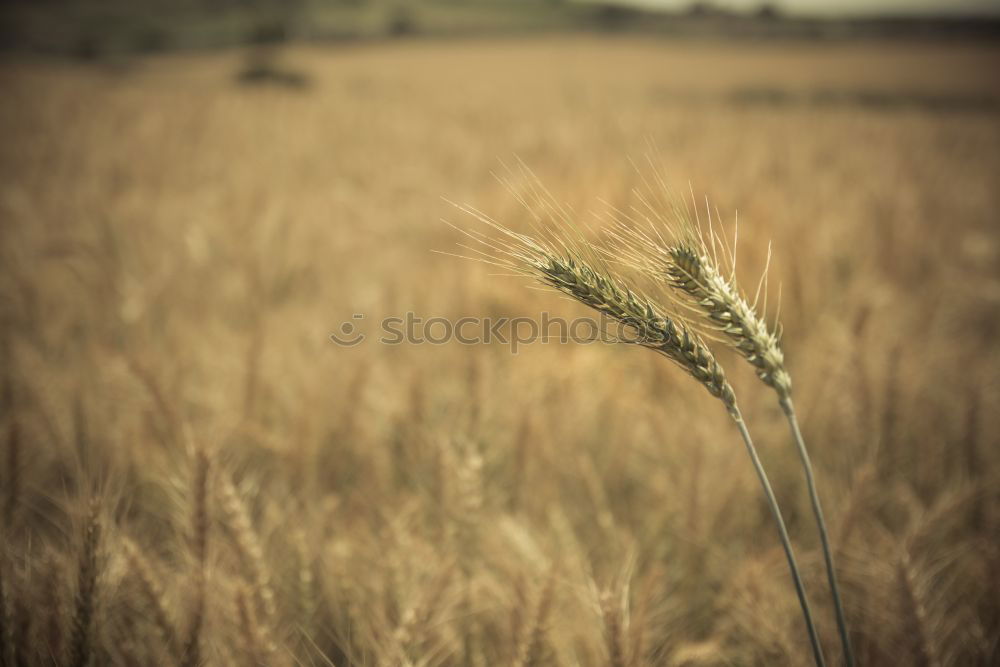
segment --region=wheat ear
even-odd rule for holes
[[[650,299],[629,288],[622,279],[605,268],[595,268],[601,259],[586,257],[586,243],[576,244],[571,240],[557,239],[558,246],[510,230],[480,214],[475,215],[501,233],[500,240],[468,234],[493,250],[487,256],[492,263],[532,277],[624,325],[638,334],[632,342],[661,353],[683,369],[723,403],[738,429],[760,482],[776,524],[802,611],[816,664],[823,667],[825,663],[801,576],[779,505],[736,402],[736,398],[721,366],[707,346],[686,324],[669,317],[664,309]]]
[[[179,652],[178,639],[174,624],[171,620],[167,600],[167,596],[152,563],[144,556],[140,548],[130,539],[126,537],[123,541],[128,561],[135,575],[141,591],[146,600],[148,609],[154,621],[171,656],[175,658]]]
[[[98,566],[98,550],[100,538],[99,503],[95,497],[90,500],[84,533],[84,539],[78,563],[78,577],[77,588],[72,619],[72,631],[68,664],[78,667],[85,667],[90,660],[92,649],[91,627],[93,622]]]
[[[855,664],[825,520],[815,481],[812,465],[798,422],[791,394],[791,378],[786,369],[778,335],[771,331],[739,289],[732,273],[727,279],[702,241],[686,241],[666,249],[666,275],[671,285],[686,295],[689,300],[724,337],[729,344],[753,365],[760,380],[775,391],[790,428],[805,476],[812,509],[820,536],[828,582],[832,594],[845,663],[850,667]]]
[[[926,667],[938,667],[944,663],[938,656],[934,646],[931,632],[929,626],[927,610],[918,592],[915,573],[908,551],[904,548],[897,562],[897,576],[902,607],[908,632],[911,636],[917,656],[920,664]]]
[[[272,664],[276,648],[267,632],[259,624],[252,599],[253,594],[245,584],[241,584],[237,591],[236,598],[236,610],[240,630],[246,643],[245,652],[250,658],[250,662],[255,665]]]
[[[635,293],[612,274],[591,267],[586,262],[571,255],[565,258],[554,255],[549,255],[534,267],[543,282],[597,311],[606,315],[637,333],[634,342],[664,355],[687,372],[730,410],[736,407],[735,395],[725,376],[723,370],[705,344],[685,325],[670,318],[651,300]]]
[[[3,504],[3,530],[5,534],[5,539],[10,539],[14,532],[15,522],[20,504],[21,488],[21,470],[22,448],[18,421],[12,417],[8,426],[7,435],[6,460],[6,486]]]
[[[190,543],[194,558],[194,590],[186,639],[182,654],[182,667],[194,667],[201,664],[200,645],[202,630],[204,625],[206,606],[207,572],[207,546],[209,525],[208,504],[208,493],[210,459],[204,451],[198,450],[193,458],[194,471]]]
[[[235,487],[228,477],[221,475],[218,488],[221,498],[221,506],[230,526],[240,557],[249,571],[252,595],[249,619],[254,630],[254,636],[261,640],[255,645],[269,656],[274,654],[277,649],[273,639],[272,628],[277,613],[274,593],[259,536],[253,525],[248,508],[239,495]],[[253,606],[254,601],[259,604],[264,618],[259,618]]]
[[[547,582],[541,592],[532,623],[519,646],[518,655],[514,663],[516,667],[529,667],[539,664],[543,658],[548,621],[554,597],[555,579],[555,569],[553,568],[550,572]]]
[[[614,596],[610,591],[604,591],[599,598],[600,606],[605,628],[605,637],[608,654],[608,667],[626,667],[627,663],[623,627],[623,613]]]
[[[0,664],[5,667],[17,665],[19,655],[15,638],[15,607],[13,599],[14,594],[13,585],[9,586],[6,571],[6,554],[0,554]]]

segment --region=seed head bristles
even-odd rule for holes
[[[691,243],[683,242],[668,249],[669,260],[665,268],[667,277],[671,284],[690,297],[716,329],[726,337],[731,345],[755,367],[758,377],[766,384],[775,389],[782,398],[791,394],[791,379],[784,365],[784,358],[776,334],[772,333],[739,291],[734,281],[723,277],[713,260]]]
[[[466,245],[461,246],[477,254],[476,259],[534,279],[607,316],[635,332],[626,341],[659,352],[688,372],[731,411],[735,406],[735,396],[720,365],[702,339],[683,321],[638,290],[631,287],[610,268],[598,249],[574,232],[568,223],[560,230],[538,228],[540,239],[513,231],[473,208],[455,205],[459,208],[500,233],[498,237],[454,227],[486,249]]]
[[[613,222],[606,232],[608,247],[597,251],[612,261],[640,273],[655,283],[664,280],[686,297],[679,304],[709,320],[710,326],[705,335],[731,345],[754,366],[760,379],[776,390],[782,399],[791,395],[791,382],[779,343],[780,329],[773,331],[757,313],[757,303],[762,289],[766,298],[766,269],[763,274],[753,303],[749,302],[738,287],[735,274],[738,225],[734,230],[732,242],[716,229],[720,215],[705,202],[706,223],[703,224],[692,194],[690,206],[684,206],[658,177],[655,183],[650,183],[644,173],[640,174],[647,192],[635,189],[634,194],[639,203],[628,212],[612,209]]]

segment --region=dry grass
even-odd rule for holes
[[[457,235],[437,218],[456,215],[438,196],[471,204],[525,230],[524,210],[488,176],[498,156],[519,155],[581,219],[608,203],[627,210],[637,181],[627,159],[657,142],[667,179],[710,195],[721,212],[741,211],[741,276],[759,275],[769,240],[775,252],[769,280],[783,283],[783,349],[819,478],[859,664],[993,664],[1000,653],[1000,517],[997,404],[1000,247],[993,218],[1000,207],[1000,117],[988,109],[758,103],[746,90],[918,92],[948,99],[998,95],[996,49],[929,45],[734,46],[561,39],[547,42],[410,44],[287,54],[315,84],[307,90],[243,89],[232,82],[240,54],[174,56],[145,61],[126,73],[50,64],[3,64],[4,105],[0,105],[0,340],[3,513],[1,657],[22,664],[64,664],[91,656],[95,664],[669,664],[807,664],[810,659],[782,555],[754,479],[713,398],[649,355],[604,345],[530,345],[512,357],[504,345],[334,346],[326,336],[359,311],[369,335],[385,315],[445,316],[583,315],[581,308],[490,275],[489,268],[429,253],[453,248]],[[749,367],[720,352],[784,508],[832,665],[837,643],[817,538],[782,414]]]

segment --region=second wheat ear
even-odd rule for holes
[[[755,367],[758,377],[767,385],[773,388],[783,398],[791,395],[791,379],[784,365],[784,356],[778,341],[778,336],[770,331],[764,321],[756,315],[754,308],[740,293],[734,282],[725,278],[706,253],[700,251],[694,244],[685,243],[668,248],[669,260],[666,267],[666,273],[672,286],[686,293],[703,314],[723,335],[733,348]]]
[[[732,272],[727,279],[714,256],[703,241],[687,240],[665,249],[659,249],[659,254],[667,258],[664,273],[670,285],[686,297],[690,305],[700,312],[710,328],[720,333],[722,338],[754,367],[760,380],[775,391],[780,405],[787,419],[805,475],[812,508],[821,540],[828,583],[831,590],[845,663],[849,667],[853,667],[854,659],[826,525],[810,458],[798,422],[793,402],[791,377],[786,368],[778,334],[771,330],[752,304],[743,295]]]

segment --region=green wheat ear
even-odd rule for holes
[[[665,356],[683,369],[708,390],[710,394],[720,399],[730,411],[736,407],[735,396],[722,368],[704,342],[683,323],[678,322],[663,314],[662,309],[646,297],[638,295],[611,274],[593,268],[579,258],[556,256],[539,247],[540,256],[532,266],[542,282],[630,328],[637,332],[636,342]]]

